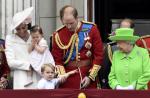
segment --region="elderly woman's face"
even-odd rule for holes
[[[117,46],[119,49],[121,51],[125,53],[128,53],[129,51],[129,47],[132,45],[127,41],[117,41]]]
[[[27,33],[28,35],[27,31],[28,29],[27,28],[27,24],[22,24],[24,23],[20,24],[17,28],[16,26],[17,35],[21,37],[22,38],[26,37]]]

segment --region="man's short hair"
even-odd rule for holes
[[[134,26],[134,21],[128,18],[123,19],[120,23],[121,26],[122,21],[123,22],[128,22],[130,24],[130,28],[134,28],[135,24]],[[120,26],[119,26],[119,27],[120,27]]]
[[[74,18],[77,18],[78,14],[77,9],[70,5],[67,5],[63,7],[62,8],[60,11],[60,19],[62,20],[64,16],[64,12],[66,8],[70,7],[73,8],[73,14]]]

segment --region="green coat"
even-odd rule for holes
[[[114,52],[113,57],[111,69],[111,72],[109,74],[109,84],[112,89],[115,89],[117,85],[119,85],[123,87],[130,86],[128,85],[133,85],[135,89],[139,90],[146,89],[147,89],[147,84],[149,80],[150,82],[150,60],[149,55],[147,50],[143,48],[141,48],[135,45],[133,49],[128,56],[120,51],[118,50]]]

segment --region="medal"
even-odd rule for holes
[[[87,58],[88,57],[91,57],[92,54],[90,50],[89,49],[86,53]]]
[[[85,45],[85,46],[87,49],[91,49],[92,45],[88,40]]]
[[[88,33],[84,33],[84,39],[85,41],[90,39],[90,36],[89,38]]]

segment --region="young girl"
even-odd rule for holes
[[[43,33],[41,27],[38,26],[38,25],[34,25],[36,26],[31,27],[31,33],[30,31],[32,39],[32,43],[29,49],[30,55],[31,66],[32,66],[34,70],[40,74],[41,74],[41,66],[44,64],[50,63],[54,65],[55,65],[54,60],[50,52],[46,41],[43,37]]]
[[[60,83],[62,83],[71,75],[77,73],[77,70],[74,70],[67,73],[58,78],[56,78],[57,76],[55,69],[55,66],[51,64],[44,64],[41,69],[41,72],[43,77],[38,83],[38,89],[54,89],[58,87]]]

